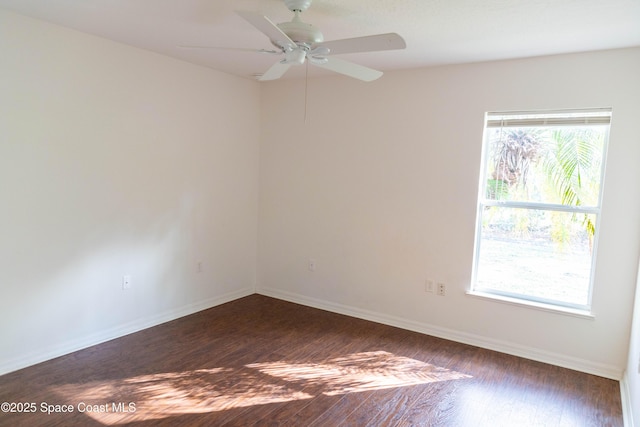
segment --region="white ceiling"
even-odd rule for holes
[[[315,0],[308,11],[303,13],[302,20],[321,29],[326,40],[331,40],[391,32],[397,32],[407,41],[407,50],[342,55],[345,59],[384,71],[398,69],[627,47],[640,45],[640,0]],[[179,45],[207,45],[223,47],[269,49],[273,47],[265,36],[236,14],[234,10],[261,12],[275,22],[290,21],[292,14],[281,0],[0,0],[0,7],[22,14],[127,44],[248,78],[267,70],[279,57],[264,54],[220,49],[206,50],[184,49]],[[304,67],[293,67],[284,78],[304,76]],[[309,75],[320,75],[328,72],[311,66]]]

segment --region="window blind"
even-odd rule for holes
[[[488,112],[487,117],[486,128],[514,127],[537,127],[546,126],[550,127],[559,126],[592,126],[609,125],[611,121],[611,109],[598,109],[596,110],[591,110],[564,112],[560,111],[554,112],[546,112],[538,114],[515,112],[503,113],[505,112],[496,113]]]

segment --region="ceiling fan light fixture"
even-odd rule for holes
[[[306,51],[300,48],[285,52],[285,60],[281,62],[288,64],[303,64],[305,60],[306,56]]]

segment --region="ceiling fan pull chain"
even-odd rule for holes
[[[309,61],[306,61],[305,70],[305,83],[304,110],[304,124],[308,123],[307,122],[307,109],[308,99],[307,95],[308,89],[308,77]]]

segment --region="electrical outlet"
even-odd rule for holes
[[[124,275],[122,281],[122,288],[123,290],[127,290],[131,288],[131,276],[129,275]]]
[[[440,296],[445,296],[446,294],[446,285],[443,283],[438,283],[437,286],[437,295]]]
[[[314,259],[309,259],[308,262],[308,270],[312,272],[314,272],[316,269],[316,260]]]
[[[198,273],[201,273],[203,271],[202,262],[203,261],[198,261],[196,267]]]
[[[432,293],[434,292],[434,281],[431,279],[427,279],[425,282],[425,292]]]

